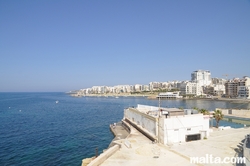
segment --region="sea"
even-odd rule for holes
[[[159,100],[150,100],[145,97],[86,97],[76,98],[64,93],[49,93],[0,93],[0,165],[5,166],[42,166],[46,165],[55,166],[80,166],[82,159],[95,156],[97,148],[99,154],[108,147],[114,137],[109,128],[109,124],[120,121],[123,117],[123,112],[125,108],[134,106],[135,107],[139,104],[143,104],[155,106],[159,105]],[[160,104],[163,107],[191,108],[195,107],[210,110],[217,108],[250,108],[250,104],[242,104],[232,103],[225,101],[201,100],[162,100]],[[221,120],[220,125],[229,126],[236,128],[243,127],[243,124],[239,124]]]

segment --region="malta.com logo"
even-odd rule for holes
[[[231,164],[229,163],[234,164],[245,164],[246,162],[246,158],[244,157],[227,157],[223,158],[219,157],[215,157],[211,154],[207,154],[203,157],[190,157],[190,163],[195,164]]]

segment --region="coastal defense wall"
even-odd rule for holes
[[[132,122],[146,130],[151,134],[155,136],[159,135],[158,134],[157,121],[157,119],[151,116],[141,112],[133,108],[127,108],[129,109],[125,109],[124,114],[124,118],[126,118],[130,120]]]
[[[204,117],[202,114],[199,114],[195,115],[189,115],[172,117],[164,119],[164,132],[165,130],[164,137],[164,144],[169,144],[181,142],[185,142],[186,140],[186,136],[189,135],[197,134],[201,134],[201,139],[202,139],[209,136],[209,118]]]
[[[237,116],[246,118],[250,118],[250,110],[248,109],[230,109],[216,108],[216,110],[221,110],[224,115],[233,116]]]
[[[119,145],[114,145],[114,146],[110,148],[103,153],[99,155],[96,159],[92,160],[88,165],[89,166],[98,166],[104,162],[106,160],[118,150],[120,149]]]

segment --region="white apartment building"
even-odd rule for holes
[[[153,106],[143,105],[139,105],[135,108],[128,108],[124,110],[124,120],[128,122],[135,127],[148,136],[150,139],[155,140],[165,145],[170,144],[190,141],[194,140],[198,140],[206,138],[209,136],[209,115],[197,114],[195,113],[191,114],[192,110],[185,111],[177,108],[161,108]]]
[[[130,85],[125,85],[124,84],[123,89],[125,93],[130,93],[132,90]]]
[[[203,70],[196,70],[198,71],[193,71],[195,72],[191,73],[191,78],[192,82],[196,82],[197,83],[201,86],[209,86],[212,82],[211,78],[211,74],[210,71],[206,70],[207,71]]]
[[[114,86],[114,93],[123,93],[124,87],[123,89],[123,85],[116,85],[118,86]]]
[[[244,77],[242,77],[244,78],[239,80],[237,91],[238,93],[238,98],[241,98],[250,99],[250,78],[246,76]]]
[[[225,85],[220,84],[216,84],[215,86],[214,84],[214,95],[220,95],[225,94]]]
[[[181,83],[180,81],[170,81],[168,87],[168,89],[177,89],[180,82]]]
[[[151,91],[156,90],[157,90],[162,87],[162,83],[158,82],[150,82],[149,85],[149,87]]]
[[[179,84],[180,88],[179,86],[182,95],[194,95],[198,96],[203,94],[203,90],[201,86],[198,86],[200,85],[194,82],[183,82]]]
[[[131,86],[129,85],[117,85],[116,87],[115,85],[116,93],[130,93],[131,91]]]
[[[142,91],[149,91],[150,90],[149,85],[142,85]]]
[[[136,85],[133,87],[135,87],[135,91],[138,92],[140,92],[142,89],[142,85],[138,84],[134,84]]]

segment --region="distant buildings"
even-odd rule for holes
[[[250,87],[250,78],[246,76],[241,79],[237,78],[236,78],[229,80],[225,83],[225,86],[226,96],[232,98],[241,98],[250,99],[249,93]]]
[[[250,85],[250,77],[245,77],[241,79],[235,78],[230,80],[226,80],[221,78],[211,78],[211,72],[207,70],[196,70],[191,73],[191,81],[178,81],[156,82],[151,82],[147,85],[140,84],[130,85],[103,86],[93,86],[92,88],[82,89],[76,92],[78,96],[93,94],[103,94],[103,95],[107,94],[112,95],[128,93],[137,93],[146,92],[150,93],[153,92],[160,93],[159,96],[170,98],[178,98],[182,96],[185,97],[201,96],[206,97],[217,96],[221,96],[233,98],[241,98],[250,99],[249,93]]]
[[[178,95],[181,93],[178,91],[174,92],[171,92],[159,93],[157,97],[158,98],[162,98],[175,99],[182,98],[182,96]]]
[[[206,86],[210,86],[212,82],[211,78],[211,74],[210,71],[206,70],[198,70],[191,73],[191,81],[187,81],[180,83],[179,88],[181,92],[182,95],[189,95],[200,96],[204,94],[204,89]]]
[[[226,80],[225,79],[217,78],[212,78],[212,82],[211,85],[207,86],[204,86],[203,89],[203,93],[204,93],[208,95],[219,96],[223,96],[221,95],[225,94],[225,84]]]
[[[192,82],[188,81],[189,82],[182,82],[179,87],[180,87],[181,94],[184,95],[192,95],[197,96],[202,95],[203,91],[202,93],[202,87],[197,84],[196,82]]]
[[[196,82],[199,86],[207,86],[211,85],[212,81],[211,79],[211,75],[210,71],[206,70],[196,70],[198,71],[193,71],[195,72],[191,73],[191,80],[192,82]]]

